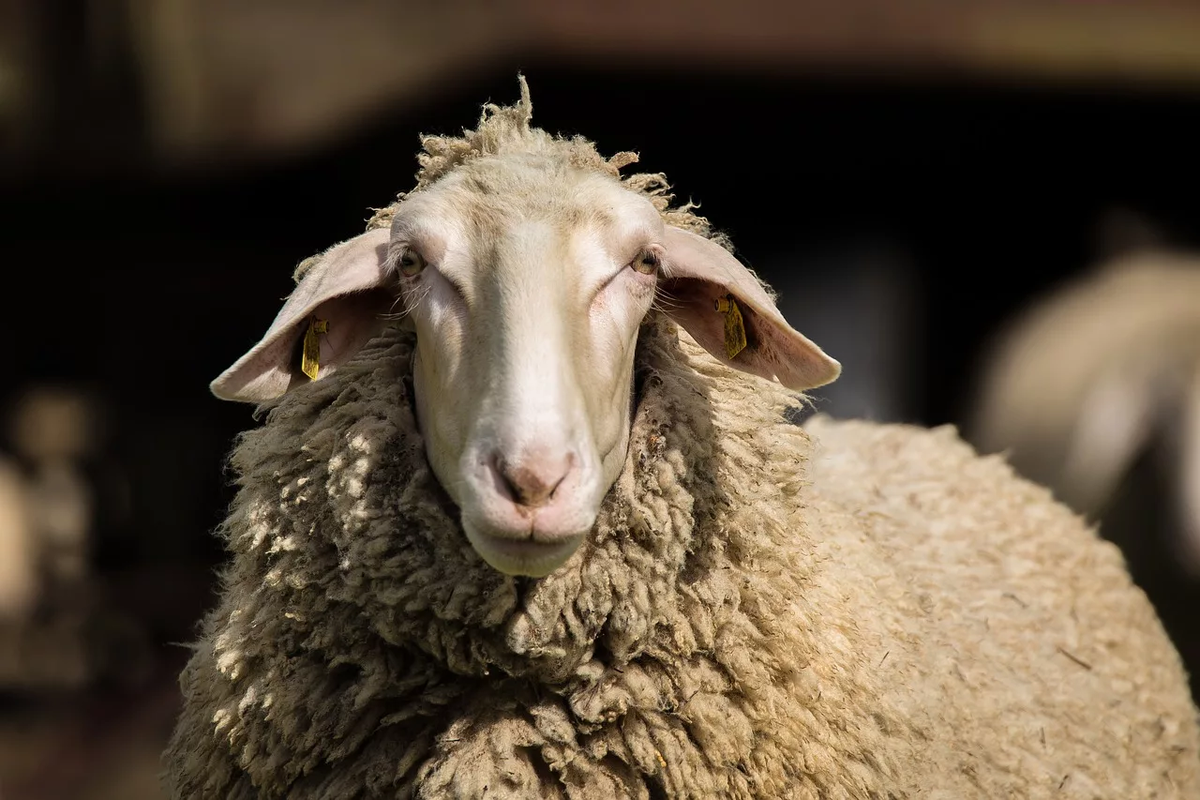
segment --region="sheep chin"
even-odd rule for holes
[[[488,565],[505,575],[538,578],[545,577],[566,563],[576,551],[585,538],[585,533],[557,538],[552,541],[540,541],[532,538],[520,540],[493,536],[464,520],[463,528],[473,549]]]

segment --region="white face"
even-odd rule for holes
[[[494,568],[513,575],[544,576],[567,561],[592,527],[603,498],[624,466],[629,436],[633,364],[638,327],[654,301],[664,225],[653,205],[608,177],[588,172],[562,174],[531,158],[526,170],[480,158],[433,188],[405,200],[392,223],[388,259],[400,276],[403,301],[417,333],[414,375],[418,418],[433,471],[461,511],[463,527],[474,549]]]

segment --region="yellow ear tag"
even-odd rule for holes
[[[317,379],[319,371],[320,351],[318,334],[328,333],[328,322],[311,317],[304,339],[301,362],[301,369],[303,373],[313,380]]]
[[[724,323],[725,345],[727,356],[731,361],[747,346],[747,340],[743,317],[737,304],[731,294],[715,299],[715,310],[725,315]]]

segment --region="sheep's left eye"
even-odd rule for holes
[[[650,250],[646,250],[639,254],[631,264],[634,270],[640,273],[648,275],[654,274],[658,269],[660,265],[660,259],[657,253]]]
[[[420,273],[426,266],[426,261],[419,253],[411,249],[407,249],[401,255],[397,261],[397,265],[401,274],[407,277],[413,277]]]

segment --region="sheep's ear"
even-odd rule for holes
[[[310,324],[317,323],[312,333],[319,348],[316,376],[324,377],[350,358],[380,329],[380,313],[386,310],[387,294],[378,290],[385,285],[389,230],[385,228],[370,231],[333,247],[318,257],[307,269],[262,339],[209,385],[211,390],[220,399],[247,402],[261,402],[283,395],[294,382],[311,380],[300,369],[300,340],[309,333]]]
[[[658,290],[665,296],[662,305],[669,315],[715,358],[735,368],[779,382],[790,389],[802,391],[833,382],[841,373],[841,365],[789,325],[754,274],[722,247],[709,239],[675,227],[667,226],[664,243],[666,253]],[[740,315],[740,329],[744,331],[745,345],[730,358],[728,344],[737,350],[739,326],[736,316],[727,322],[729,314]]]
[[[1064,499],[1079,508],[1098,508],[1114,490],[1118,482],[1151,438],[1161,409],[1157,407],[1161,401],[1150,382],[1124,364],[1118,362],[1099,375],[1089,388],[1075,417],[1062,467],[1061,484]]]

